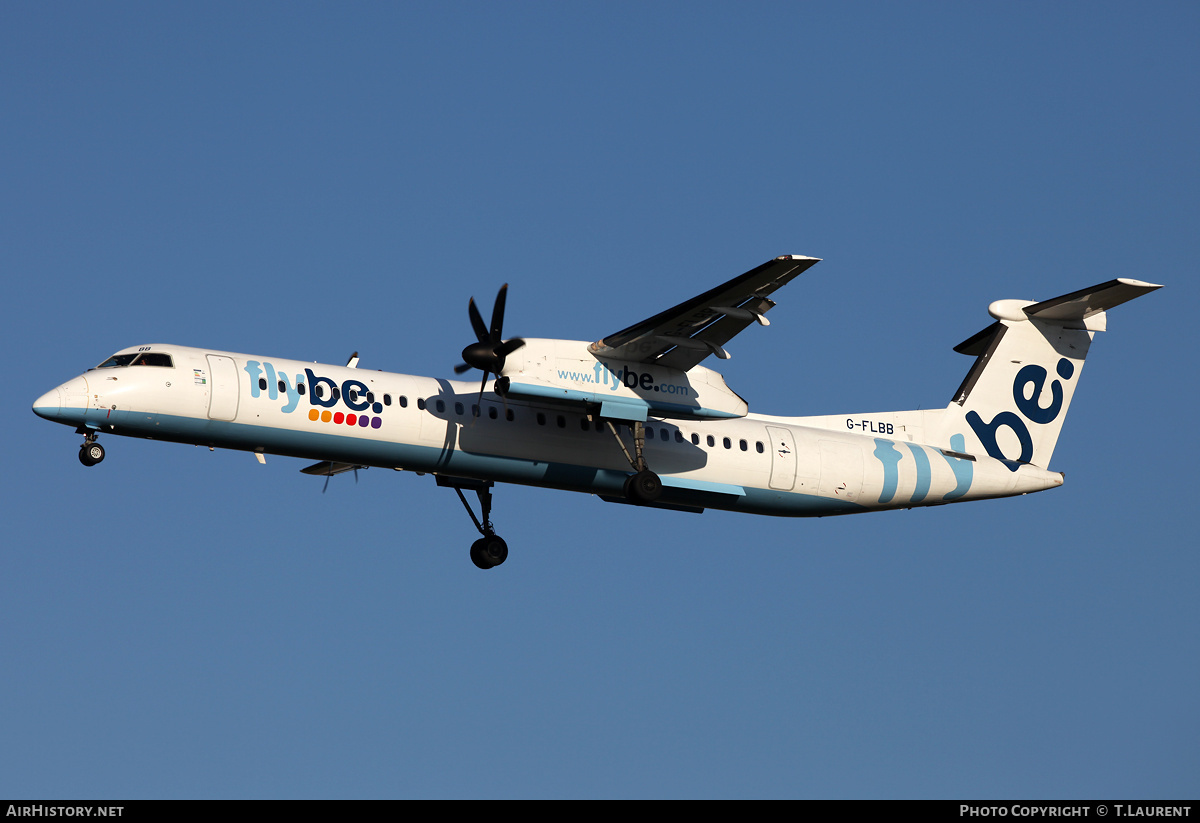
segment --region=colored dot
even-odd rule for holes
[[[342,424],[344,419],[344,415],[341,411],[334,413],[333,418],[333,422],[336,424]]]
[[[318,410],[314,408],[315,409],[310,409],[309,414],[309,419],[312,421],[316,421],[319,419],[320,415]]]
[[[375,402],[372,406],[372,411],[376,414],[380,414],[382,411],[382,404],[379,402]]]
[[[352,426],[356,425],[357,419],[355,414],[350,413],[346,415],[345,420],[346,424]]]
[[[381,427],[382,421],[380,417],[373,417],[371,420],[371,427],[377,429]]]
[[[361,427],[367,427],[370,423],[370,419],[365,415],[361,415],[358,419],[358,425]]]
[[[322,422],[326,422],[327,423],[331,421],[332,415],[327,409],[321,413],[321,418]]]
[[[1068,359],[1062,358],[1057,365],[1057,373],[1064,379],[1068,379],[1072,376],[1074,368],[1072,363]]]

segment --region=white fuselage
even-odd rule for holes
[[[633,469],[606,424],[585,404],[500,397],[488,390],[480,398],[478,381],[455,381],[178,346],[156,345],[125,349],[168,354],[171,366],[133,365],[92,369],[44,395],[33,407],[40,416],[85,430],[349,464],[427,472],[450,478],[526,484],[595,494],[623,502],[622,486]],[[790,418],[750,415],[725,420],[646,419],[645,461],[663,480],[662,506],[694,510],[716,508],[786,516],[822,516],[1023,494],[1062,485],[1061,473],[925,445],[892,425],[858,427],[844,417]],[[634,448],[629,426],[616,424],[628,449]]]

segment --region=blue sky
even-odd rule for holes
[[[10,437],[1,507],[7,540],[0,556],[0,797],[1195,797],[1200,789],[1200,562],[1196,547],[1195,263],[1200,12],[1194,4],[727,3],[14,4],[0,11],[0,260],[4,341],[10,364],[2,415]],[[950,349],[990,322],[985,307],[998,298],[1043,299],[1124,275],[1167,287],[1113,311],[1091,354],[1054,459],[1066,486],[1031,497],[841,519],[784,520],[711,512],[698,516],[621,507],[562,492],[501,486],[493,518],[513,551],[504,568],[481,574],[466,557],[474,532],[455,496],[426,478],[374,469],[323,485],[293,460],[111,438],[103,466],[79,466],[76,435],[29,412],[34,398],[127,345],[166,342],[337,363],[359,350],[363,367],[447,377],[471,335],[465,304],[510,282],[507,334],[598,339],[783,253],[825,260],[777,294],[771,324],[736,338],[722,373],[758,413],[818,414],[945,406],[970,363]]]

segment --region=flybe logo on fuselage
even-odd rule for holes
[[[290,414],[296,411],[303,397],[308,397],[308,417],[310,421],[380,429],[383,420],[378,416],[383,410],[383,404],[374,399],[368,387],[360,381],[351,379],[339,383],[331,378],[317,375],[309,367],[289,380],[289,375],[266,361],[248,360],[243,369],[250,377],[250,397],[260,399],[265,391],[267,399],[284,401],[280,411]],[[332,411],[340,402],[346,406],[351,412]]]

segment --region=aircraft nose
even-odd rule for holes
[[[71,423],[81,420],[88,407],[88,385],[85,376],[79,376],[42,395],[33,404],[33,412],[41,417],[58,422]]]
[[[35,400],[32,408],[34,413],[43,418],[52,420],[58,416],[61,406],[61,389],[55,388]]]

